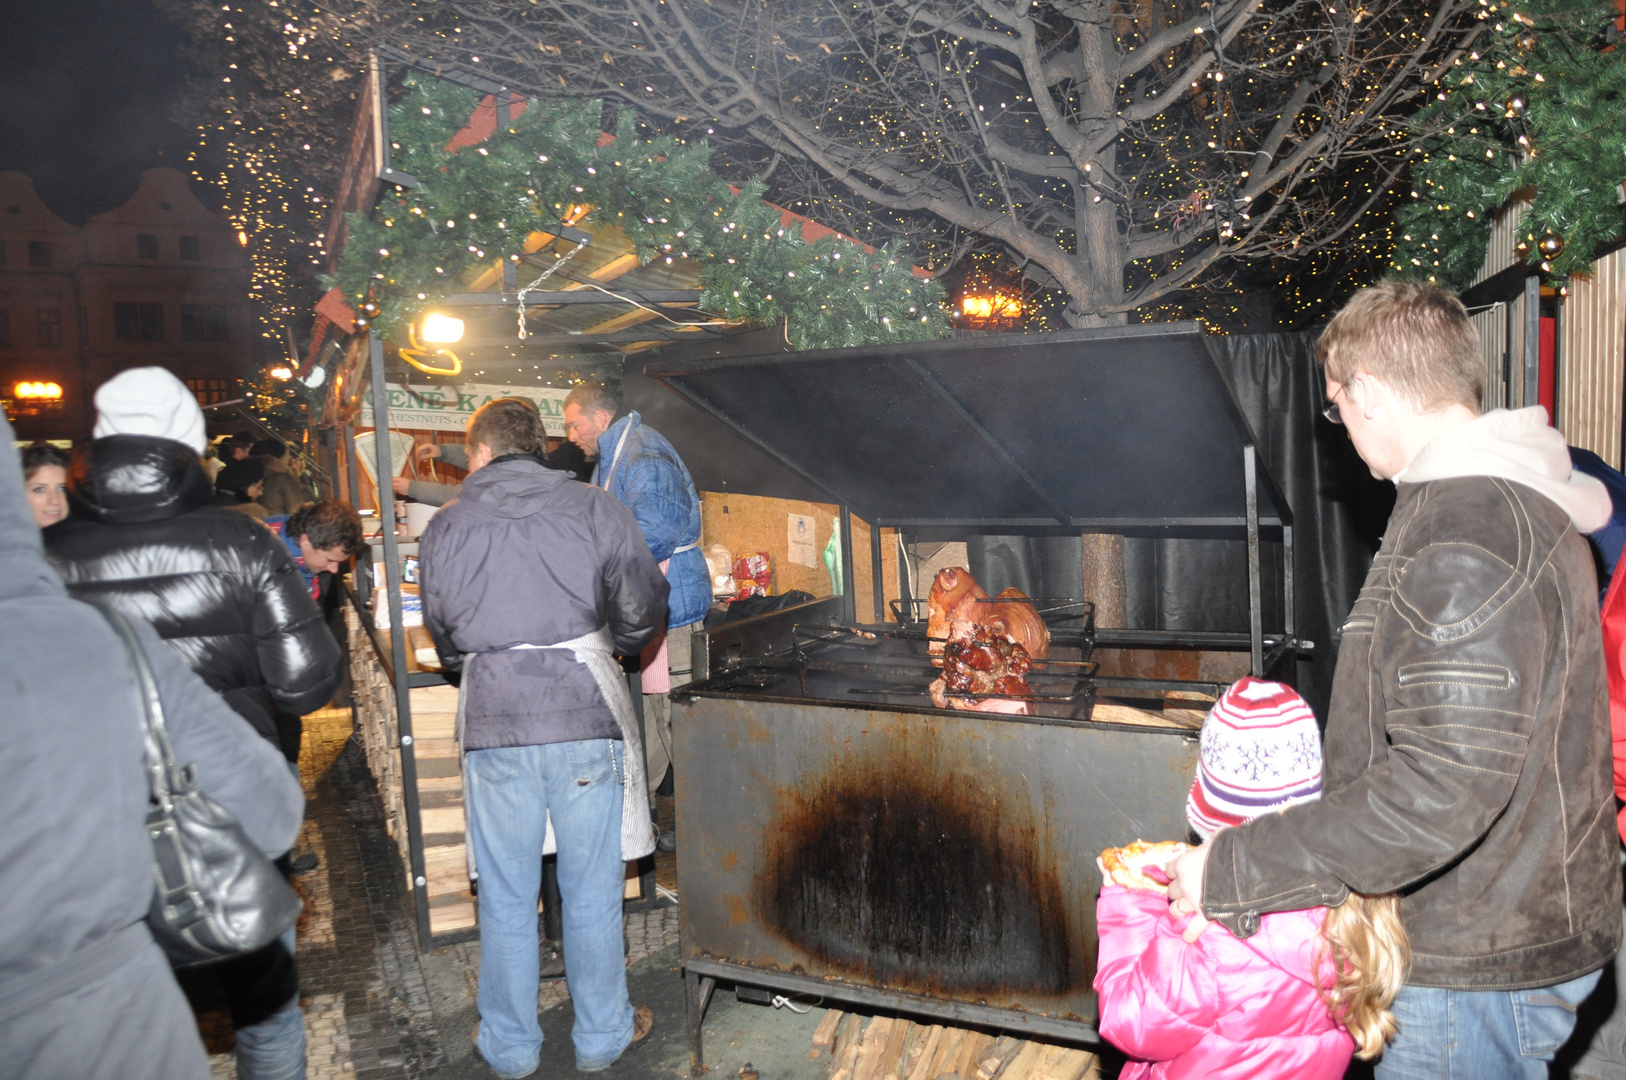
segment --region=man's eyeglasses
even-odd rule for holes
[[[1322,411],[1322,415],[1330,422],[1337,425],[1342,425],[1343,423],[1339,406],[1336,401],[1337,396],[1343,392],[1344,388],[1341,384],[1338,389],[1327,402]]]

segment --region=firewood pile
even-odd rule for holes
[[[1080,1049],[948,1027],[915,1023],[903,1018],[875,1017],[867,1021],[857,1015],[830,1009],[820,1021],[813,1038],[812,1056],[830,1055],[829,1080],[1101,1080],[1098,1056]]]

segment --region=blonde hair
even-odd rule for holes
[[[1347,1028],[1357,1044],[1357,1057],[1367,1061],[1377,1056],[1399,1028],[1390,1008],[1404,983],[1411,957],[1409,939],[1399,916],[1399,894],[1369,895],[1351,892],[1342,904],[1329,909],[1322,928],[1326,957],[1333,970],[1333,985],[1317,989],[1335,1018]]]
[[[1315,353],[1330,380],[1346,385],[1361,371],[1376,377],[1421,410],[1436,411],[1457,403],[1478,411],[1482,406],[1485,366],[1479,335],[1457,294],[1427,283],[1385,280],[1360,291],[1335,315],[1317,341]]]

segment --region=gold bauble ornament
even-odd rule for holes
[[[370,326],[371,320],[364,316],[357,316],[352,322],[354,328],[358,331],[366,330]]]
[[[1565,242],[1557,233],[1550,229],[1544,232],[1537,242],[1537,248],[1544,259],[1550,260],[1558,258],[1563,252],[1565,248]]]
[[[381,307],[375,300],[369,299],[360,304],[360,313],[368,319],[376,318],[381,312]]]

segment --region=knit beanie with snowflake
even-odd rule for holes
[[[1247,677],[1230,686],[1211,709],[1202,726],[1198,769],[1187,800],[1187,822],[1206,841],[1219,829],[1319,798],[1322,784],[1321,736],[1313,712],[1298,693],[1283,684]]]

